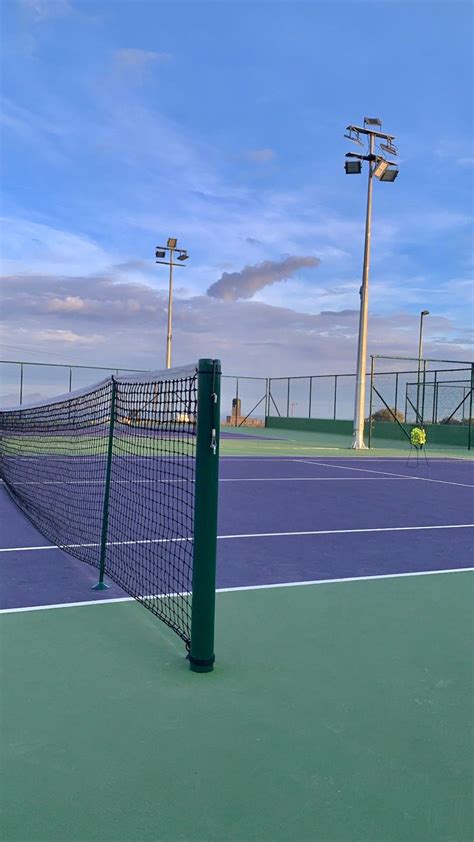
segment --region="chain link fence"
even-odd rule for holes
[[[97,366],[68,365],[52,363],[39,363],[19,361],[0,361],[0,405],[5,406],[23,405],[65,394],[90,385],[111,375],[117,376],[129,373],[140,373],[144,369],[113,368]],[[223,415],[223,424],[233,426],[264,426],[267,412],[268,378],[233,376],[228,375],[222,377],[222,392],[221,403]]]
[[[365,417],[372,422],[395,421],[404,426],[416,423],[471,425],[473,363],[407,358],[373,356],[367,383]],[[264,426],[266,417],[353,420],[356,374],[340,374],[269,378],[223,375],[222,380],[222,424],[229,427]],[[67,393],[91,384],[112,374],[138,373],[143,369],[132,369],[15,361],[0,361],[0,403],[4,406],[20,405]]]
[[[408,427],[416,424],[423,425],[463,425],[469,428],[468,437],[470,447],[473,410],[474,366],[471,362],[377,356],[371,356],[369,423],[369,439],[375,423],[388,422],[396,422],[409,438]]]
[[[268,415],[289,418],[293,417],[315,419],[349,420],[353,418],[354,404],[355,374],[336,374],[334,375],[320,375],[280,378],[269,378],[268,384],[269,392],[269,410]]]

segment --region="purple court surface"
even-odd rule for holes
[[[280,583],[352,579],[472,568],[474,525],[473,501],[474,462],[458,459],[430,459],[428,465],[407,464],[406,458],[370,458],[362,460],[340,457],[236,457],[221,458],[218,540],[218,588],[239,588]],[[115,583],[104,593],[90,590],[97,578],[97,571],[52,545],[24,518],[3,487],[0,491],[0,513],[3,529],[1,544],[1,608],[6,609],[127,597]]]

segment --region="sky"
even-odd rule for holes
[[[365,116],[378,116],[399,149],[399,178],[393,183],[374,182],[369,332],[369,353],[416,356],[420,309],[431,311],[425,322],[425,355],[441,359],[472,359],[472,202],[473,196],[472,3],[459,0],[445,2],[250,0],[144,2],[137,0],[4,0],[2,7],[2,325],[0,358],[152,369],[164,367],[168,284],[167,267],[155,264],[155,247],[174,235],[191,256],[176,270],[173,316],[173,364],[181,365],[203,357],[221,357],[224,373],[266,376],[351,372],[355,370],[367,183],[367,175],[345,176],[344,153],[358,149],[343,137],[348,124],[361,124]]]

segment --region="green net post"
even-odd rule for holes
[[[215,659],[214,646],[216,566],[218,488],[221,365],[219,360],[201,359],[198,365],[198,395],[195,482],[195,504],[191,636],[189,658],[191,671],[199,672],[212,672]]]
[[[100,551],[99,576],[99,580],[93,587],[94,590],[105,590],[109,587],[104,581],[107,542],[108,526],[110,486],[113,448],[113,444],[115,413],[116,383],[112,376],[110,412],[110,417],[107,452],[106,472],[104,494]]]

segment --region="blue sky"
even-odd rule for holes
[[[471,47],[472,5],[464,2],[245,2],[153,2],[62,0],[6,0],[3,6],[2,141],[4,184],[2,199],[4,328],[1,357],[157,368],[164,362],[167,272],[154,264],[154,246],[173,234],[190,252],[190,262],[176,274],[173,363],[179,364],[203,356],[221,356],[225,371],[269,375],[355,370],[358,296],[361,275],[366,178],[344,175],[344,153],[355,148],[342,137],[347,123],[361,123],[365,115],[381,117],[384,129],[397,137],[401,173],[394,184],[375,183],[371,281],[369,353],[416,354],[418,312],[427,307],[432,314],[426,321],[426,351],[433,356],[460,359],[471,357],[472,315],[472,165]],[[226,273],[233,276],[232,295],[221,296],[219,282]]]

